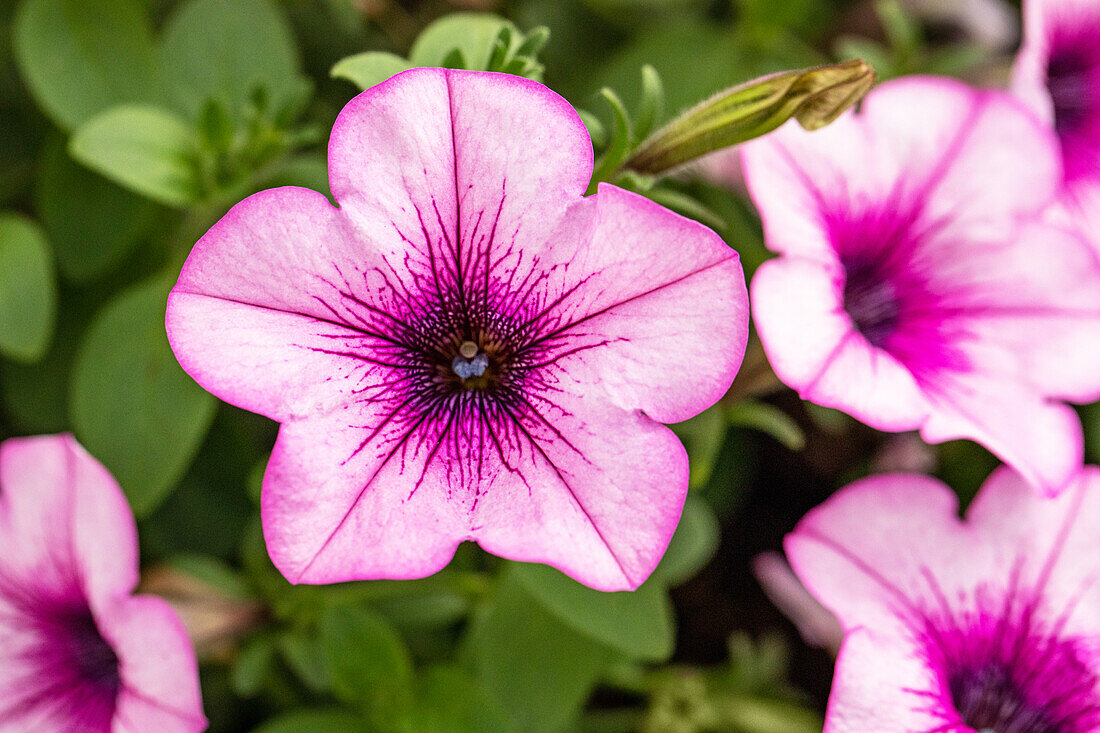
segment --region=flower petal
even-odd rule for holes
[[[1087,244],[1071,232],[1060,227],[1036,222],[1022,226],[1012,246],[976,248],[962,255],[966,266],[957,268],[957,275],[971,283],[960,283],[959,291],[973,290],[966,329],[972,336],[961,344],[975,370],[1004,375],[1030,385],[1044,394],[1080,402],[1091,402],[1100,397],[1100,293],[1100,265]]]
[[[9,439],[0,446],[0,532],[5,538],[3,574],[53,586],[54,591],[82,591],[94,607],[112,598],[129,593],[137,584],[137,530],[124,496],[112,476],[69,435]]]
[[[355,300],[367,296],[365,272],[383,262],[371,242],[356,235],[323,195],[308,190],[290,187],[260,192],[237,204],[194,247],[168,300],[166,323],[170,343],[183,368],[202,386],[227,402],[278,419],[322,412],[346,401],[356,387],[363,362],[340,356],[348,342],[364,342],[370,348],[380,344],[378,324],[364,318]]]
[[[824,733],[922,733],[926,731],[942,731],[946,733],[963,733],[972,730],[957,723],[957,714],[947,707],[940,673],[922,662],[920,651],[890,636],[859,628],[847,636],[839,651]]]
[[[119,694],[112,733],[196,733],[208,727],[203,713],[197,665],[186,631],[173,609],[162,599],[150,596],[137,596],[122,601],[103,615],[101,623],[103,634],[111,643],[119,659],[122,684]]]
[[[958,517],[955,495],[937,480],[914,474],[897,474],[869,477],[849,485],[804,517],[784,543],[793,568],[809,590],[838,616],[847,631],[861,626],[904,635],[907,622],[931,612],[970,613],[972,601],[987,601],[999,607],[1006,592],[1041,601],[1042,620],[1051,626],[1059,618],[1071,630],[1082,627],[1088,637],[1100,626],[1100,577],[1095,562],[1100,539],[1094,530],[1100,518],[1100,469],[1090,467],[1058,498],[1040,498],[1020,476],[1007,468],[998,469],[984,484],[961,522]]]
[[[613,401],[625,409],[640,409],[659,422],[678,422],[690,418],[718,400],[728,389],[740,365],[748,335],[748,301],[738,254],[706,227],[673,213],[640,196],[602,183],[597,194],[574,205],[565,226],[552,237],[549,258],[564,265],[554,285],[561,294],[547,310],[542,334],[534,339],[547,353],[544,359],[577,374],[585,373],[592,386],[609,392]]]
[[[461,540],[476,540],[491,552],[514,559],[547,562],[591,586],[610,591],[637,587],[655,567],[674,531],[687,489],[686,454],[671,431],[638,414],[625,412],[595,395],[566,391],[560,378],[551,398],[533,399],[525,414],[494,424],[476,415],[454,415],[438,424],[403,414],[369,429],[351,429],[336,416],[284,423],[264,480],[263,517],[268,549],[277,567],[293,582],[321,583],[366,578],[410,578],[428,576],[447,564]]]
[[[955,373],[936,383],[929,395],[934,408],[921,430],[921,436],[931,443],[963,438],[976,440],[1024,476],[1027,480],[1050,497],[1062,490],[1081,467],[1083,459],[1083,440],[1080,421],[1075,411],[1066,405],[1046,399],[1020,383],[991,374]]]
[[[1100,469],[1090,466],[1084,469],[1071,486],[1056,498],[1038,498],[1029,484],[1005,466],[991,475],[967,510],[966,520],[982,538],[983,547],[988,547],[988,575],[1006,577],[1014,571],[1022,574],[1021,581],[1028,585],[1041,586],[1046,607],[1054,618],[1062,618],[1067,635],[1093,636],[1100,627],[1100,572],[1095,564],[1100,551],[1100,534],[1095,530],[1100,524]],[[1020,557],[1026,558],[1027,565],[1018,569]]]
[[[751,288],[755,323],[769,360],[777,375],[804,398],[823,405],[842,409],[868,424],[883,430],[905,430],[917,428],[928,414],[928,404],[911,373],[889,353],[873,346],[856,330],[842,305],[843,274],[815,260],[785,257],[766,262],[757,269]]]
[[[1084,31],[1086,38],[1090,28],[1100,27],[1100,10],[1094,0],[1026,0],[1022,3],[1024,19],[1024,41],[1015,62],[1011,85],[1014,93],[1028,104],[1045,122],[1054,123],[1054,113],[1051,96],[1047,88],[1048,65],[1052,52],[1058,51],[1060,38]]]
[[[440,442],[439,425],[407,413],[399,400],[368,416],[370,423],[350,423],[347,412],[283,423],[264,477],[262,511],[265,538],[273,562],[291,582],[326,583],[357,579],[423,577],[444,568],[461,540],[469,538],[467,525],[462,521],[461,506],[466,497],[453,494],[445,461],[432,461],[439,450],[454,451],[454,444]]]
[[[343,109],[333,128],[329,149],[331,188],[341,207],[363,232],[396,231],[406,252],[415,254],[446,287],[477,288],[515,249],[544,246],[569,204],[586,190],[592,169],[592,148],[586,128],[566,101],[543,85],[513,75],[414,68],[360,94]]]
[[[1059,140],[1064,172],[1063,201],[1072,202],[1081,188],[1100,183],[1100,53],[1094,40],[1100,28],[1100,6],[1090,0],[1059,0],[1053,1],[1024,2],[1024,42],[1013,69],[1012,88],[1016,96],[1032,109],[1052,128]]]
[[[633,590],[648,577],[664,553],[679,520],[687,489],[688,467],[685,450],[671,431],[635,411],[627,412],[582,384],[563,377],[552,389],[531,398],[528,416],[517,428],[516,440],[500,456],[507,466],[484,490],[474,515],[476,540],[488,551],[510,559],[551,564],[577,580],[601,591]]]
[[[973,588],[979,577],[970,563],[959,561],[974,554],[978,544],[957,518],[957,499],[954,493],[937,479],[913,474],[886,474],[856,481],[807,514],[785,540],[785,550],[794,570],[810,592],[835,613],[846,631],[861,627],[897,632],[925,598],[935,602],[937,590],[948,598]]]
[[[875,163],[889,167],[892,192],[903,186],[906,193],[898,192],[897,200],[921,202],[923,221],[954,231],[1007,233],[1014,231],[1014,217],[1037,214],[1054,199],[1060,187],[1061,171],[1057,140],[1051,131],[1012,96],[995,90],[979,90],[958,81],[942,77],[909,76],[882,85],[866,99],[861,112],[871,144],[877,148]]]
[[[1009,95],[991,91],[980,91],[948,78],[912,76],[885,82],[864,100],[860,113],[848,113],[824,129],[810,133],[790,123],[768,137],[745,146],[744,165],[746,180],[762,216],[769,248],[784,254],[835,262],[832,243],[822,217],[825,212],[920,211],[922,225],[952,231],[1010,231],[1016,216],[1038,212],[1057,195],[1061,174],[1057,144],[1052,132]]]
[[[80,671],[63,667],[72,664],[69,635],[88,632],[57,625],[70,615],[90,612],[90,622],[120,660],[121,694],[115,702],[103,702],[104,715],[115,709],[114,730],[198,731],[204,728],[194,652],[176,614],[160,599],[128,597],[138,580],[137,531],[122,491],[107,471],[68,435],[7,440],[0,447],[0,533],[4,538],[5,553],[0,562],[0,642],[4,651],[0,698],[10,701],[28,695],[49,695],[18,709],[17,730],[68,729],[87,701],[88,690],[75,690],[71,700],[54,686],[80,679]],[[165,725],[124,728],[119,719],[130,694],[164,707],[185,705],[189,723],[159,719]],[[43,663],[56,663],[57,680],[43,678]],[[35,628],[36,619],[45,621],[46,626]],[[41,690],[25,689],[33,681]]]

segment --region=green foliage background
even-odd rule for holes
[[[0,4],[0,436],[70,431],[118,477],[140,523],[145,589],[165,595],[183,611],[196,640],[211,731],[311,731],[725,731],[791,733],[819,731],[831,664],[827,653],[808,649],[763,596],[749,573],[751,555],[778,545],[800,515],[840,485],[886,460],[895,444],[837,413],[805,406],[776,383],[755,346],[728,400],[677,428],[692,458],[692,494],[668,554],[652,578],[635,593],[602,594],[582,587],[550,568],[506,562],[464,545],[447,570],[425,580],[291,588],[268,561],[257,516],[260,479],[276,430],[270,421],[219,403],[181,372],[162,328],[165,299],[192,244],[231,205],[255,190],[294,183],[327,192],[325,142],[336,113],[357,91],[413,65],[500,69],[543,80],[580,108],[606,164],[672,114],[726,87],[765,73],[863,56],[884,76],[929,70],[996,82],[1004,73],[1012,49],[976,45],[960,29],[924,21],[899,4],[846,0],[421,0],[23,0]],[[659,181],[626,176],[617,181],[710,225],[740,252],[749,274],[766,256],[753,208],[740,192],[686,175]],[[991,457],[971,444],[954,443],[920,454],[967,497],[993,466]],[[1094,461],[1100,418],[1094,406],[1084,411]]]

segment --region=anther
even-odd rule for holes
[[[455,374],[463,380],[473,377],[479,377],[483,375],[488,366],[488,356],[483,353],[477,355],[472,359],[468,360],[460,356],[456,356],[453,360],[451,366]]]

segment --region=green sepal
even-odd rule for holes
[[[875,82],[874,70],[860,59],[842,63],[774,74],[723,91],[684,113],[642,143],[621,167],[626,170],[650,174],[658,174],[687,163],[708,153],[758,137],[775,129],[793,116],[806,130],[815,130],[828,124],[863,97]]]

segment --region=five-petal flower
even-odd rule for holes
[[[1010,96],[945,79],[912,77],[883,84],[865,99],[862,109],[813,134],[792,126],[746,146],[744,164],[747,182],[763,219],[768,246],[783,255],[760,266],[752,282],[754,319],[776,375],[810,401],[844,410],[879,430],[919,430],[930,443],[964,437],[979,441],[1047,493],[1056,493],[1080,469],[1083,439],[1077,415],[1059,400],[1090,401],[1100,396],[1100,270],[1090,248],[1072,231],[1039,218],[1059,190],[1061,173],[1054,135]]]
[[[91,733],[187,733],[205,729],[196,661],[185,630],[173,610],[161,598],[131,595],[138,581],[137,536],[133,517],[118,485],[106,470],[68,435],[10,439],[0,445],[0,670],[0,731],[6,733],[87,731]]]
[[[785,549],[795,571],[813,595],[837,615],[846,633],[838,658],[825,733],[1092,733],[1100,728],[1100,504],[1100,470],[1089,467],[1056,499],[1041,498],[1007,468],[1001,468],[987,481],[961,521],[954,492],[933,478],[908,474],[879,475],[855,482],[809,513],[786,539]]]
[[[747,297],[737,255],[711,231],[633,194],[603,184],[595,196],[582,197],[593,168],[588,132],[567,102],[535,82],[507,75],[417,68],[394,77],[351,100],[335,123],[329,146],[330,184],[339,209],[315,192],[291,187],[261,192],[238,204],[196,244],[168,301],[168,338],[182,365],[200,384],[229,402],[283,423],[264,479],[262,509],[268,549],[277,567],[293,582],[420,577],[442,568],[463,539],[508,558],[550,563],[590,586],[612,591],[638,586],[655,567],[678,521],[688,481],[685,450],[662,422],[684,421],[723,395],[738,368],[747,335]]]

